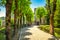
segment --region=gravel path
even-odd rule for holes
[[[20,39],[18,40],[54,40],[54,38],[52,39],[53,36],[49,34],[44,32],[37,28],[39,26],[32,26],[30,27],[26,27],[22,29],[21,28],[20,35]]]

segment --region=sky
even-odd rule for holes
[[[32,4],[30,6],[34,12],[34,8],[41,7],[41,6],[45,6],[46,3],[45,0],[31,0]],[[0,13],[0,17],[5,17],[6,13],[6,11],[5,7],[1,7],[0,5],[0,10],[1,8]]]
[[[34,8],[41,7],[41,6],[45,6],[46,2],[45,0],[31,0],[32,4],[31,5],[32,10],[34,11]]]
[[[6,13],[6,11],[5,7],[0,6],[0,17],[5,17]]]

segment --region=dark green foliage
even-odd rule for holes
[[[55,22],[54,23],[55,27],[60,28],[60,0],[57,0],[57,5],[55,14],[54,19]]]
[[[1,19],[0,21],[0,27],[1,25]]]
[[[6,0],[0,0],[0,6],[5,6],[6,2]]]
[[[5,40],[5,34],[4,33],[0,33],[0,40]]]
[[[60,28],[55,28],[55,32],[59,34],[60,34]]]
[[[60,28],[56,28],[54,29],[55,31],[55,36],[59,38],[60,38]]]
[[[6,37],[5,32],[5,28],[4,27],[0,27],[0,40],[7,40],[5,39]],[[2,28],[3,28],[3,29],[2,30]]]

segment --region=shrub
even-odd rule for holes
[[[54,28],[55,32],[59,34],[60,34],[60,28]]]
[[[39,28],[44,31],[47,32],[49,32],[49,25],[41,25]]]
[[[5,32],[5,27],[0,27],[0,40],[5,40],[6,37]]]
[[[40,29],[48,33],[49,33],[50,27],[49,29],[49,25],[42,25],[38,28]],[[59,38],[60,38],[60,28],[54,28],[55,36]]]
[[[60,28],[54,28],[55,32],[55,36],[59,38],[60,38]]]

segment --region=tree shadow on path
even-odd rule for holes
[[[20,39],[18,40],[28,40],[31,39],[25,36],[33,35],[31,34],[33,33],[27,31],[30,30],[31,27],[23,27],[25,28],[21,28],[20,35]]]
[[[52,36],[52,38],[48,38],[48,40],[60,40],[56,38],[57,37]]]

